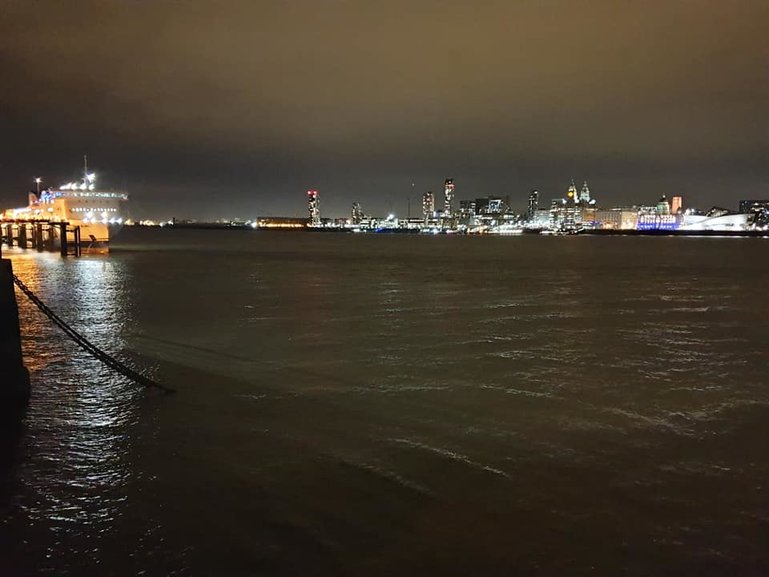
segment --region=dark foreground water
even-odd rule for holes
[[[26,419],[18,429],[5,432],[0,459],[0,575],[700,575],[765,575],[769,573],[769,241],[761,239],[522,237],[433,237],[124,229],[112,255],[68,259],[17,250],[11,255],[16,273],[56,311],[106,350],[130,359],[179,392],[171,396],[140,390],[83,353],[20,296],[25,353],[35,387]]]

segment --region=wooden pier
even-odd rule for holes
[[[42,220],[10,220],[8,221],[0,221],[0,241],[10,247],[16,245],[21,248],[35,249],[39,252],[47,251],[52,252],[60,252],[61,256],[80,256],[82,248],[80,226],[73,226],[66,222]]]

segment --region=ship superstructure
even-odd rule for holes
[[[2,217],[7,220],[43,220],[53,222],[67,222],[71,225],[80,227],[80,235],[84,242],[108,243],[110,238],[110,230],[122,226],[125,217],[123,207],[128,198],[127,194],[96,189],[96,174],[88,171],[86,162],[82,181],[68,183],[38,192],[30,192],[28,206],[24,208],[12,209],[5,212]]]

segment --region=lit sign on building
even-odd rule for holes
[[[675,215],[653,214],[644,214],[638,216],[638,219],[636,227],[637,230],[677,230],[679,226],[679,222]]]

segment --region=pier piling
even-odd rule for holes
[[[18,245],[20,248],[27,249],[27,232],[26,234],[27,228],[26,223],[20,223],[18,226]]]
[[[36,220],[17,220],[15,221],[0,221],[0,241],[11,248],[15,240],[18,247],[24,249],[31,248],[41,252],[48,251],[60,253],[62,257],[71,256],[82,256],[82,243],[80,226],[74,226],[68,222],[64,221]]]
[[[68,245],[67,230],[68,224],[65,222],[58,223],[60,239],[60,253],[62,257],[66,257],[68,254]]]
[[[6,243],[9,247],[13,245],[13,232],[12,223],[8,222],[3,228],[3,237]]]
[[[40,221],[35,224],[35,246],[38,252],[42,252],[44,250],[43,239],[43,225]]]
[[[29,374],[23,363],[17,302],[15,296],[12,265],[10,260],[0,258],[0,409],[14,409],[25,406],[30,396],[30,385]]]

